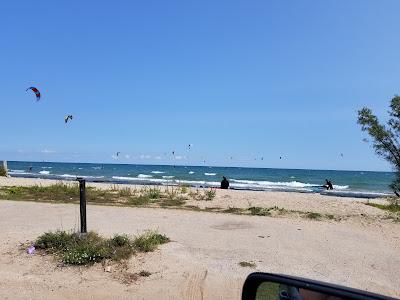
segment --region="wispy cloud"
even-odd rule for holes
[[[141,159],[150,159],[151,157],[151,155],[147,155],[143,154],[138,157]]]
[[[45,149],[41,150],[41,153],[47,154],[51,154],[56,152],[56,151],[48,149]]]
[[[188,158],[186,156],[176,155],[175,158],[177,160],[185,160]]]
[[[126,154],[125,157],[126,159],[130,159],[131,158],[129,154]]]
[[[160,156],[155,156],[154,158],[158,160],[161,160],[163,158]]]
[[[118,156],[117,156],[113,154],[112,156],[111,154],[112,159],[117,160],[118,160]]]

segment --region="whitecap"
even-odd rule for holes
[[[196,172],[192,171],[189,171],[188,174],[194,174]]]
[[[176,176],[162,176],[162,178],[167,179],[171,179],[175,177]]]
[[[151,171],[152,174],[163,174],[166,172],[158,171]]]
[[[204,173],[204,175],[209,176],[214,176],[218,173]]]
[[[40,168],[44,169],[52,169],[52,167],[48,167],[47,166],[43,167]]]
[[[50,173],[50,171],[40,171],[39,174],[45,175],[49,175]]]
[[[141,178],[152,178],[153,176],[152,175],[140,174],[136,177]]]

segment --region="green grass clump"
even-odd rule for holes
[[[246,267],[255,268],[256,266],[257,265],[253,262],[242,261],[238,263],[240,264],[239,265],[242,267]]]
[[[161,190],[158,188],[150,188],[148,189],[147,189],[144,195],[153,200],[155,199],[159,199],[161,196]]]
[[[228,207],[228,208],[222,211],[222,212],[227,213],[238,214],[242,212],[242,209],[241,208],[233,207]]]
[[[143,234],[139,236],[134,239],[133,244],[134,248],[141,252],[149,252],[154,251],[157,247],[159,245],[166,243],[170,241],[168,237],[155,231],[148,231]]]
[[[211,190],[206,190],[204,193],[204,197],[206,201],[210,201],[213,200],[216,196],[216,190],[214,189],[209,189]]]
[[[392,204],[384,205],[386,204],[369,203],[364,203],[367,205],[378,208],[384,210],[394,213],[400,212],[400,205]]]
[[[151,199],[150,198],[143,195],[139,195],[139,196],[129,198],[128,203],[131,205],[137,206],[144,205],[148,205],[151,201]]]
[[[145,233],[144,235],[138,236],[135,240],[131,240],[127,235],[115,235],[109,239],[105,239],[93,231],[83,235],[78,233],[71,233],[63,231],[57,231],[55,232],[49,232],[39,236],[35,243],[36,249],[41,249],[60,258],[65,264],[78,265],[89,265],[107,259],[114,261],[119,261],[123,259],[128,259],[137,251],[147,252],[152,251],[160,244],[170,241],[167,237],[154,231]]]
[[[75,234],[68,233],[64,231],[58,231],[54,232],[49,232],[42,234],[44,235],[39,236],[35,243],[35,246],[40,249],[44,249],[49,252],[53,253],[66,250],[70,245],[77,243],[78,236]]]
[[[250,207],[248,209],[251,215],[264,216],[271,216],[271,213],[269,208],[257,207]]]
[[[322,215],[320,213],[314,212],[310,212],[306,213],[305,217],[310,219],[314,219],[317,220],[322,218]]]

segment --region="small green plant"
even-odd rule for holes
[[[129,204],[131,205],[138,206],[143,205],[147,205],[151,202],[150,198],[144,195],[140,195],[138,196],[130,197],[128,201]]]
[[[240,264],[239,265],[242,267],[246,267],[255,268],[256,266],[257,265],[253,262],[242,261],[238,263]]]
[[[183,195],[184,194],[188,193],[188,191],[190,187],[190,185],[185,184],[181,184],[180,187],[180,191]]]
[[[154,251],[157,247],[159,245],[166,243],[170,241],[169,238],[155,231],[148,231],[143,234],[139,236],[134,239],[133,244],[134,248],[141,252],[149,252]]]
[[[305,216],[310,219],[314,219],[317,220],[321,219],[322,215],[320,213],[314,212],[307,212]]]
[[[152,274],[150,272],[143,270],[139,272],[138,275],[142,277],[148,277]]]
[[[248,209],[251,215],[264,216],[270,216],[271,214],[270,210],[269,208],[257,207],[250,207]]]
[[[134,194],[130,188],[128,187],[124,188],[122,188],[117,190],[118,193],[120,197],[129,197],[133,195]]]
[[[242,209],[235,207],[231,207],[229,206],[228,208],[222,211],[222,212],[227,213],[238,214],[242,212]]]
[[[153,200],[155,199],[159,199],[161,196],[161,190],[158,188],[150,188],[146,191],[145,196],[146,196],[151,199]]]
[[[209,189],[211,190],[207,190],[204,192],[204,196],[205,200],[209,201],[213,200],[216,196],[216,190],[214,189]]]

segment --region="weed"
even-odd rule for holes
[[[256,266],[257,265],[253,262],[242,261],[238,263],[240,264],[239,265],[242,267],[246,267],[255,268]]]
[[[170,241],[169,238],[155,231],[148,231],[143,234],[135,238],[133,242],[133,247],[137,250],[141,252],[149,252],[154,251],[157,247],[159,245],[166,243]]]
[[[108,259],[114,261],[118,261],[129,258],[137,251],[147,252],[155,250],[159,244],[167,243],[170,240],[164,235],[162,235],[155,231],[149,231],[144,234],[137,237],[132,241],[127,235],[116,235],[109,239],[104,239],[96,233],[92,232],[82,235],[75,233],[70,233],[63,231],[58,231],[54,232],[49,232],[39,236],[35,243],[36,249],[42,249],[48,253],[57,255],[64,263],[74,265],[88,265]]]
[[[366,205],[378,208],[384,210],[386,210],[392,213],[395,213],[400,212],[400,205],[397,205],[392,203],[388,205],[373,203],[365,203]]]
[[[148,196],[147,197],[154,200],[155,199],[159,199],[161,196],[161,190],[158,188],[151,188],[147,189],[144,195],[144,196]]]
[[[143,271],[141,271],[137,274],[142,277],[148,277],[152,274],[150,272],[142,270]]]
[[[242,209],[236,207],[232,207],[228,206],[230,207],[226,209],[221,212],[228,213],[238,214],[242,212]]]
[[[320,213],[314,212],[307,212],[305,216],[307,218],[317,220],[321,219],[322,215]]]
[[[255,207],[251,207],[247,209],[249,210],[251,215],[266,216],[270,216],[271,214],[270,210],[269,208]]]
[[[150,203],[150,198],[147,197],[143,195],[139,195],[141,196],[137,196],[129,198],[128,203],[132,205],[138,206],[142,205],[146,205]]]
[[[204,191],[204,197],[206,201],[210,201],[214,199],[216,195],[216,191],[217,190],[212,189]]]

